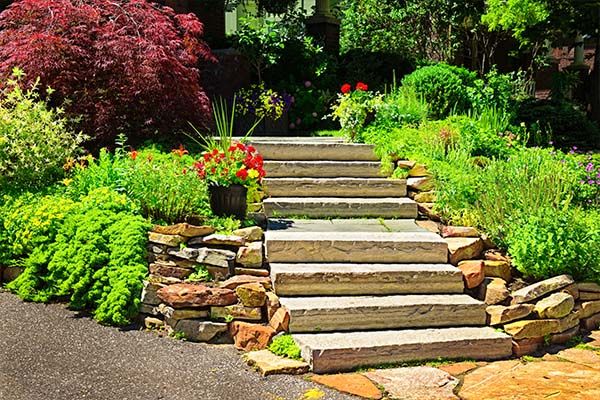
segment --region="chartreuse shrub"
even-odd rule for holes
[[[42,187],[64,175],[63,166],[68,159],[77,156],[78,146],[84,138],[71,132],[67,127],[67,121],[63,115],[62,110],[50,108],[40,96],[37,90],[37,81],[33,80],[33,86],[27,90],[20,88],[21,71],[15,68],[11,79],[6,82],[0,96],[0,188],[5,189],[9,188],[16,189],[23,187]]]
[[[275,337],[269,346],[269,350],[273,353],[280,356],[292,359],[298,360],[302,359],[301,354],[301,350],[294,340],[292,336],[288,334],[285,334]]]
[[[14,281],[8,284],[7,288],[26,300],[42,302],[68,298],[73,309],[91,309],[95,319],[104,324],[123,325],[128,324],[138,310],[143,279],[147,273],[145,251],[150,224],[139,213],[139,207],[125,196],[105,187],[93,190],[73,203],[67,198],[41,198],[41,205],[53,200],[70,206],[54,228],[42,231],[50,236],[42,245],[33,245],[29,254],[23,254],[20,262],[25,268],[23,273]],[[4,224],[24,224],[25,222],[13,222],[21,217],[17,213],[4,218]],[[38,213],[41,217],[52,212],[43,210]]]

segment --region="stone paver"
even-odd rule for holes
[[[450,400],[459,399],[453,392],[454,388],[458,385],[459,381],[446,372],[430,367],[421,366],[415,367],[378,370],[365,373],[365,376],[377,384],[383,386],[391,398],[407,400]]]
[[[465,361],[466,362],[461,362],[444,365],[437,368],[445,372],[446,372],[455,377],[462,375],[478,367],[478,363]]]
[[[574,348],[570,348],[560,351],[557,355],[558,358],[569,361],[573,363],[584,365],[591,368],[600,369],[600,353],[589,350]]]
[[[244,358],[250,366],[254,367],[265,376],[277,374],[303,374],[309,371],[309,365],[305,362],[277,356],[268,350],[262,350],[258,351],[253,351],[245,354]]]
[[[377,386],[366,377],[360,374],[354,373],[348,374],[322,375],[314,375],[311,379],[313,382],[327,386],[342,392],[369,399],[381,399],[383,396]]]

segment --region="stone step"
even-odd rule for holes
[[[357,368],[392,363],[425,360],[433,360],[438,358],[459,359],[469,358],[477,360],[491,360],[505,358],[512,355],[512,343],[510,337],[489,327],[454,327],[452,328],[389,330],[366,332],[329,333],[311,334],[294,334],[293,337],[302,350],[302,357],[311,365],[314,373],[328,373],[351,370]]]
[[[370,198],[317,197],[271,197],[263,201],[265,212],[269,217],[278,217],[301,216],[314,218],[333,217],[342,217],[346,218],[361,217],[404,218],[413,219],[417,217],[417,203],[408,198],[402,197]]]
[[[321,297],[280,297],[280,303],[288,309],[291,317],[289,328],[291,333],[308,332],[318,332],[351,331],[461,326],[481,326],[486,324],[485,304],[467,295],[461,294],[426,294],[422,295],[355,296]]]
[[[436,263],[448,263],[448,244],[439,236],[429,232],[317,232],[274,230],[265,232],[267,256],[270,263]]]
[[[380,163],[371,161],[264,161],[264,168],[268,178],[293,177],[331,178],[340,177],[367,178],[382,178]]]
[[[307,161],[311,160],[315,161],[324,160],[351,161],[380,161],[374,152],[374,146],[363,144],[346,143],[340,140],[309,138],[298,138],[294,140],[288,140],[288,138],[278,139],[271,138],[258,140],[253,138],[248,141],[255,147],[265,160],[279,160],[283,161],[302,160]]]
[[[379,178],[266,178],[264,181],[267,192],[270,196],[277,197],[373,197],[405,197],[407,194],[406,180]]]
[[[281,296],[371,295],[402,294],[438,294],[463,293],[464,285],[461,270],[449,264],[338,264],[300,263],[294,264],[270,263],[271,275],[276,293]]]

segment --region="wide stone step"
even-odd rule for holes
[[[402,294],[430,294],[463,293],[464,285],[461,271],[452,265],[446,264],[348,264],[296,263],[292,264],[270,263],[271,275],[276,293],[281,296],[369,295]]]
[[[379,178],[266,178],[264,181],[268,195],[275,197],[373,197],[403,197],[407,195],[407,191],[406,180]]]
[[[458,359],[469,358],[479,360],[489,360],[505,358],[512,355],[512,345],[510,337],[489,327],[457,327],[452,328],[389,330],[382,331],[310,334],[294,334],[293,337],[301,348],[303,358],[310,363],[314,373],[327,373],[351,370],[357,368],[392,363],[423,360],[431,360],[439,358]]]
[[[448,263],[448,247],[446,242],[438,235],[428,232],[311,232],[275,230],[266,232],[265,236],[266,240],[267,256],[270,263],[440,263]]]
[[[408,198],[402,197],[368,198],[319,197],[271,197],[263,201],[266,214],[270,217],[302,216],[315,218],[332,217],[342,217],[346,218],[361,217],[404,218],[413,219],[417,217],[417,203]]]
[[[366,161],[380,161],[374,152],[374,146],[363,144],[346,143],[340,140],[309,138],[296,138],[295,140],[281,139],[253,139],[249,140],[256,148],[265,160],[302,160],[306,161],[311,160]]]
[[[382,178],[380,162],[364,161],[265,161],[264,166],[267,176],[271,178],[286,177],[301,177],[324,178],[346,177],[361,178]]]
[[[485,304],[467,295],[461,294],[443,294],[425,295],[355,296],[333,297],[280,297],[280,303],[289,310],[291,316],[289,328],[291,333],[372,330],[431,327],[463,326],[474,326],[485,325],[486,321]]]

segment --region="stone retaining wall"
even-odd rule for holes
[[[258,227],[242,228],[229,235],[215,234],[212,227],[178,224],[170,226],[156,226],[149,234],[149,277],[144,283],[141,312],[150,316],[145,319],[146,327],[163,329],[168,333],[182,336],[191,341],[217,343],[234,343],[240,350],[256,350],[265,348],[276,333],[287,330],[289,323],[289,312],[280,306],[277,296],[271,291],[272,287],[264,257],[263,230]],[[209,272],[212,278],[204,282],[193,281],[195,272],[204,268]]]

